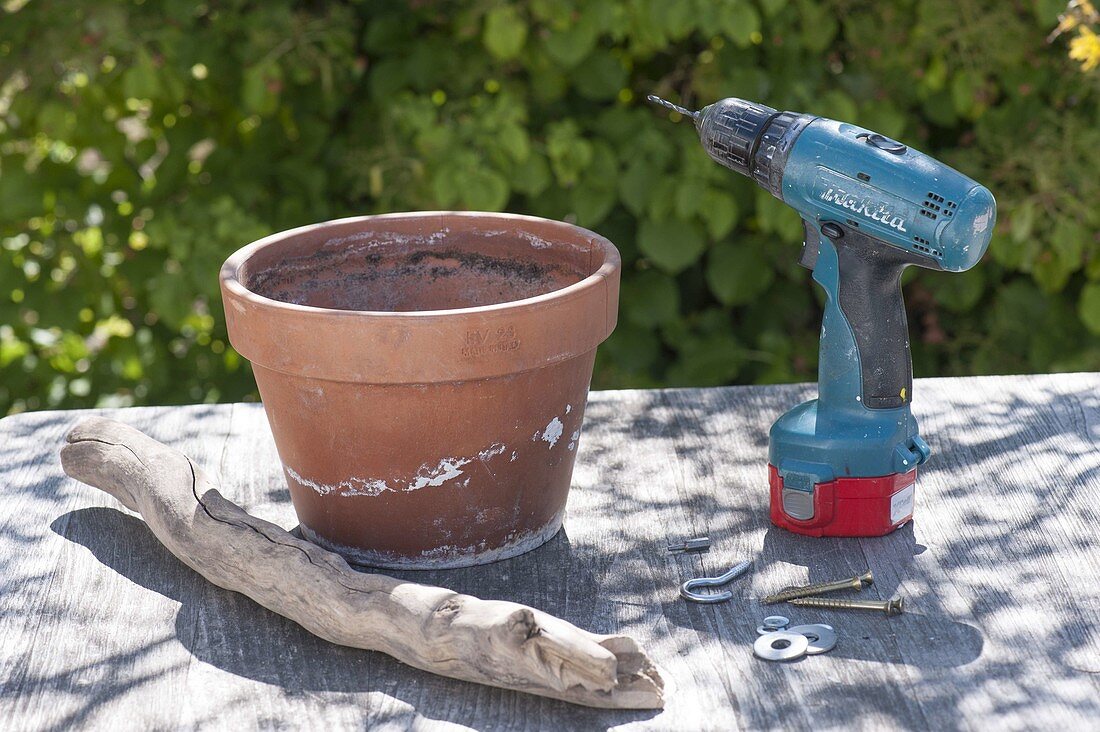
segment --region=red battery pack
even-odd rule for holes
[[[813,517],[803,520],[794,518],[784,511],[784,481],[774,466],[769,464],[770,504],[770,520],[775,525],[796,533],[812,536],[859,537],[881,536],[890,533],[911,520],[914,507],[916,470],[878,477],[838,478],[829,482],[816,484],[813,493]]]

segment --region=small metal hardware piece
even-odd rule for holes
[[[733,598],[733,592],[728,590],[720,593],[708,594],[694,592],[695,588],[708,587],[715,587],[724,585],[746,572],[752,565],[751,560],[746,560],[737,564],[724,574],[718,577],[711,578],[705,577],[696,578],[685,581],[680,588],[680,595],[687,600],[699,603],[711,604],[725,601]]]
[[[861,575],[847,579],[831,582],[816,583],[804,586],[790,587],[761,599],[762,604],[774,604],[802,597],[814,596],[845,589],[853,589],[860,590],[865,585],[873,585],[873,573],[869,570]]]
[[[903,613],[903,600],[899,597],[885,601],[851,600],[819,598],[815,597],[794,598],[787,602],[796,606],[832,609],[844,609],[875,610],[884,612],[888,616],[897,615]]]
[[[683,542],[668,545],[667,551],[671,553],[688,552],[701,552],[709,550],[711,543],[710,537],[705,536],[688,539]]]
[[[774,615],[766,617],[763,621],[763,626],[774,629],[782,629],[787,627],[791,621],[785,616]]]
[[[780,630],[784,630],[784,628],[772,628],[762,625],[757,626],[757,631],[758,635],[764,635],[764,634],[776,632]]]
[[[837,634],[831,625],[823,624],[805,624],[786,628],[787,632],[798,633],[806,637],[809,643],[806,653],[812,655],[824,653],[834,648],[837,642]]]
[[[778,630],[758,637],[753,646],[754,654],[759,658],[770,661],[780,661],[793,660],[801,657],[807,653],[809,642],[805,635],[784,630]]]

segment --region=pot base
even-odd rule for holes
[[[335,543],[321,536],[304,524],[298,524],[302,537],[323,548],[341,555],[350,565],[387,569],[412,570],[428,570],[461,568],[491,563],[521,555],[542,546],[561,530],[564,512],[561,512],[540,529],[518,532],[511,540],[500,546],[488,549],[471,546],[466,547],[444,546],[427,551],[418,556],[412,556],[390,551],[351,547]]]

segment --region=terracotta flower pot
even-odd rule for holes
[[[356,563],[391,568],[459,567],[511,557],[539,546],[560,530],[596,351],[616,324],[620,258],[610,241],[570,224],[516,215],[445,212],[351,218],[299,228],[260,240],[231,255],[220,272],[230,343],[251,362],[304,536]]]

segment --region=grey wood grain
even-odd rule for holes
[[[882,539],[810,539],[769,526],[766,509],[766,428],[784,409],[813,394],[808,385],[592,393],[563,533],[533,553],[480,568],[395,574],[483,597],[531,604],[594,632],[633,634],[660,665],[672,687],[664,712],[601,711],[430,676],[378,654],[333,646],[238,595],[212,586],[167,553],[140,521],[105,494],[63,477],[56,456],[66,430],[87,412],[41,412],[0,420],[0,719],[6,729],[137,728],[711,729],[904,727],[946,729],[1097,728],[1100,709],[1100,374],[918,380],[915,409],[934,456],[919,480],[916,522]],[[288,529],[296,524],[262,409],[256,404],[96,411],[133,425],[190,455],[219,480],[229,499]],[[784,665],[758,662],[749,648],[761,617],[772,612],[756,599],[787,584],[849,576],[870,566],[876,575],[867,597],[903,595],[912,611],[896,618],[786,608],[793,621],[832,623],[841,635],[835,651]],[[691,606],[676,597],[677,584],[687,577],[722,571],[741,558],[754,558],[754,572],[734,585],[735,600],[715,607]],[[709,533],[716,546],[705,555],[667,555],[666,541]]]

